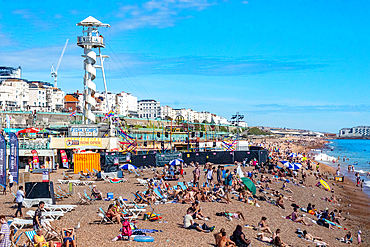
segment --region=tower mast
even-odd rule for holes
[[[92,111],[96,104],[96,101],[94,96],[96,91],[96,85],[93,81],[96,77],[96,68],[102,68],[103,83],[104,82],[107,105],[109,106],[106,83],[103,64],[104,59],[109,57],[101,54],[101,48],[105,47],[105,41],[102,35],[99,34],[98,27],[110,27],[110,24],[104,24],[99,21],[90,15],[89,17],[77,24],[77,26],[83,26],[83,35],[77,37],[77,45],[84,48],[84,55],[81,55],[85,58],[84,63],[84,68],[85,72],[84,79],[84,88],[83,95],[84,101],[83,108],[83,112],[85,119],[85,124],[90,124],[95,122],[95,115]],[[100,65],[95,65],[96,61],[96,57],[100,57]],[[98,54],[92,49],[98,49]]]

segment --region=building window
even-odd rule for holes
[[[69,111],[72,111],[72,107],[69,107]]]

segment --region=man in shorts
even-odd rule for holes
[[[42,201],[40,201],[38,207],[35,212],[33,219],[33,227],[35,231],[36,231],[42,227],[41,224],[42,211],[44,207],[45,203]]]
[[[9,188],[10,194],[12,192],[12,188],[14,183],[14,181],[13,177],[9,171],[8,176],[9,184]]]

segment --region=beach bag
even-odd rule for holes
[[[123,223],[122,224],[122,235],[125,236],[131,236],[132,234],[132,232],[130,224],[128,221],[128,220],[125,219]]]

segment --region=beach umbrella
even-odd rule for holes
[[[280,161],[285,167],[289,167],[290,165],[291,164],[287,161]]]
[[[291,157],[297,157],[297,154],[296,153],[292,153],[288,156]]]
[[[303,166],[299,163],[289,163],[289,167],[287,168],[295,170],[298,170]]]
[[[171,163],[168,163],[172,166],[177,166],[181,164],[181,162],[185,162],[181,159],[175,159],[169,162]]]
[[[252,193],[254,196],[256,193],[256,187],[254,183],[248,178],[246,177],[245,177],[241,178],[241,179],[243,183]]]
[[[50,131],[46,129],[42,129],[42,130],[37,133],[50,133]]]
[[[131,170],[137,169],[137,167],[131,164],[125,164],[121,166],[120,165],[120,169]]]
[[[21,130],[17,132],[17,134],[24,133],[36,133],[40,132],[40,129],[36,128],[27,128],[22,130]]]

